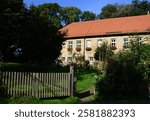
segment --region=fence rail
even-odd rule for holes
[[[74,87],[73,82],[74,82],[73,67],[71,67],[69,73],[42,73],[24,72],[12,72],[6,71],[1,73],[2,75],[2,80],[5,85],[7,85],[7,90],[5,95],[12,96],[22,95],[27,96],[34,96],[40,98],[60,97],[65,96],[73,96]]]

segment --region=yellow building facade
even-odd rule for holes
[[[84,60],[88,60],[91,64],[95,61],[94,56],[96,48],[101,46],[104,42],[107,42],[108,46],[110,46],[115,53],[123,49],[125,45],[127,47],[132,37],[136,37],[138,36],[140,38],[139,43],[150,43],[150,33],[149,29],[150,27],[150,15],[146,15],[144,16],[125,17],[119,18],[109,19],[93,21],[86,22],[82,22],[74,23],[65,27],[60,30],[63,31],[67,31],[66,40],[63,45],[63,47],[61,53],[62,53],[60,58],[65,65],[73,61],[73,57],[75,53],[84,56]],[[106,29],[104,24],[108,22],[110,26],[106,25]],[[125,23],[125,21],[131,23]],[[95,27],[96,30],[94,30],[94,25]],[[140,18],[142,22],[138,22],[140,21]],[[117,26],[115,31],[115,26]],[[119,21],[118,22],[118,23],[115,22]],[[120,28],[117,27],[120,26]],[[143,20],[146,19],[145,21]],[[138,21],[137,23],[135,22]]]

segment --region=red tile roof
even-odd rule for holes
[[[73,23],[68,25],[61,29],[59,30],[62,31],[67,31],[67,35],[66,38],[82,37],[95,36],[102,36],[115,34],[119,34],[136,33],[140,33],[147,32],[150,28],[150,15],[143,15],[141,16],[134,16],[128,17],[114,18],[99,20],[90,21],[82,22]]]

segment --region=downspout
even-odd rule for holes
[[[85,60],[85,47],[86,49],[85,37],[84,38],[84,52],[83,50],[84,62]]]

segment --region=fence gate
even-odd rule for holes
[[[70,68],[70,72],[66,73],[42,73],[24,72],[18,72],[2,71],[2,82],[6,85],[7,89],[5,93],[7,93],[4,95],[12,96],[16,96],[20,95],[25,96],[34,96],[40,98],[45,98],[58,97],[69,96],[73,96],[74,88],[74,70],[72,66]]]

